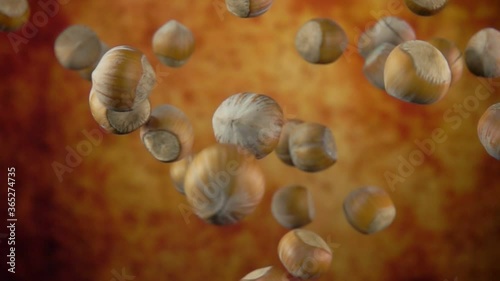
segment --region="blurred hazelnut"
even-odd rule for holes
[[[81,77],[86,80],[91,81],[92,81],[92,72],[94,71],[103,55],[110,49],[106,44],[101,41],[100,48],[101,51],[98,59],[94,64],[90,66],[83,69],[77,71],[80,76]]]
[[[466,64],[471,73],[477,76],[493,78],[500,77],[500,31],[493,28],[484,28],[471,37],[465,49],[465,58]]]
[[[0,0],[0,31],[15,31],[28,21],[30,13],[30,8],[27,0]]]
[[[446,39],[442,38],[434,38],[428,41],[428,42],[439,50],[443,55],[447,61],[451,71],[451,84],[456,83],[460,79],[462,75],[464,62],[463,61],[462,53],[454,43]]]
[[[184,194],[185,194],[184,189],[184,185],[185,177],[187,170],[193,159],[193,155],[191,153],[190,155],[178,161],[173,162],[170,167],[170,176],[174,185],[174,186],[179,193]]]
[[[128,134],[140,128],[149,118],[151,111],[150,101],[147,99],[141,102],[139,106],[135,107],[132,111],[122,112],[114,111],[105,107],[98,99],[92,91],[89,97],[89,102],[91,113],[97,123],[109,133],[118,134]]]
[[[295,47],[302,58],[311,63],[316,64],[327,64],[336,61],[343,53],[347,46],[348,42],[347,36],[344,30],[335,22],[329,19],[312,19],[304,24],[297,33],[295,39]]]
[[[282,187],[275,192],[272,198],[271,210],[274,217],[283,227],[291,229],[301,227],[307,225],[313,220],[315,213],[313,198],[311,194],[307,188],[299,185],[292,185],[290,186]]]
[[[55,55],[60,64],[64,67],[73,70],[82,70],[91,67],[97,63],[101,56],[101,42],[96,33],[88,27],[83,25],[71,25],[58,35],[55,41],[54,46]]]
[[[267,96],[254,93],[245,92],[233,95],[222,102],[215,112],[212,120],[215,137],[218,143],[226,143],[238,145],[244,148],[254,155],[258,159],[263,158],[274,150],[279,140],[284,121],[282,109],[273,99]]]
[[[278,245],[278,249],[279,259],[290,274],[301,279],[314,279],[319,277],[329,269],[331,264],[332,256],[331,250],[323,239],[318,235],[311,231],[303,229],[296,229],[288,232],[282,237]]]
[[[496,159],[500,161],[500,103],[497,103],[490,106],[484,113],[480,119],[478,123],[478,133],[479,139],[481,143],[488,153],[490,155]]]
[[[261,15],[268,11],[272,4],[274,0],[225,0],[226,6],[229,12],[236,16],[241,18],[245,18],[256,17]]]
[[[194,51],[195,45],[193,34],[187,27],[175,20],[170,20],[156,31],[153,37],[152,42],[153,50],[158,59],[164,64],[171,67],[179,67],[184,65],[188,60]]]
[[[415,14],[417,15],[424,16],[430,16],[435,14],[442,10],[446,5],[448,1],[449,0],[406,0],[404,1],[409,10],[411,11]]]
[[[191,123],[185,114],[179,109],[173,106],[165,104],[154,108],[148,121],[140,130],[140,137],[144,145],[154,158],[162,162],[172,162],[182,159],[191,153],[193,144],[194,136],[193,129]]]
[[[337,154],[335,141],[330,129],[320,124],[309,122],[304,122],[296,126],[290,134],[289,141],[290,153],[294,166],[301,170],[308,172],[317,172],[328,168],[336,162],[337,158]]]
[[[449,89],[451,80],[451,71],[447,61],[441,52],[430,44],[424,41],[417,40],[413,40],[402,43],[392,50],[387,59],[384,70],[384,77],[385,89],[388,94],[400,100],[417,104],[431,104],[442,99]]]
[[[152,67],[143,53],[137,49],[127,46],[117,46],[105,53],[92,73],[92,89],[100,100],[106,107],[115,111],[130,111],[142,101],[148,98],[156,82],[156,76]]]
[[[377,47],[383,43],[390,43],[396,46],[406,41],[415,39],[416,37],[414,30],[407,22],[399,18],[390,16],[392,17],[383,17],[373,26],[364,31],[361,35],[358,42],[358,49],[360,54],[365,58]]]
[[[363,72],[368,81],[375,86],[380,89],[385,90],[384,79],[384,69],[386,60],[390,53],[395,47],[395,45],[388,43],[382,43],[373,50],[366,58],[363,68]]]
[[[264,177],[256,162],[255,158],[247,154],[241,152],[241,148],[230,144],[217,144],[204,149],[195,156],[187,171],[184,184],[184,188],[187,200],[193,209],[196,215],[207,222],[217,225],[224,225],[237,223],[252,212],[260,202],[263,196],[265,187]]]
[[[396,215],[396,210],[392,201],[388,193],[384,190],[377,187],[369,186],[353,190],[345,199],[343,205],[344,212],[347,220],[356,230],[364,234],[371,234],[382,230],[389,226],[393,221]]]
[[[303,121],[302,120],[294,119],[288,119],[283,126],[282,129],[279,141],[275,149],[275,151],[279,159],[288,165],[293,166],[293,164],[290,153],[289,146],[289,137],[291,132],[295,127],[297,125],[302,123]]]

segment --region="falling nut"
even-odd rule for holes
[[[449,0],[406,0],[404,1],[409,10],[411,11],[415,14],[417,15],[424,16],[430,16],[435,14],[442,10],[446,5],[448,1]]]
[[[290,153],[294,166],[301,170],[308,172],[314,172],[321,171],[330,167],[337,161],[337,153],[335,141],[330,129],[318,123],[304,122],[296,126],[290,134],[289,141]]]
[[[462,53],[454,43],[446,39],[442,38],[434,38],[428,41],[428,42],[439,50],[443,55],[447,61],[451,71],[451,84],[455,83],[461,78],[463,70],[463,65],[464,65]]]
[[[103,55],[110,49],[106,44],[101,41],[100,48],[101,51],[98,60],[91,66],[77,71],[80,76],[81,77],[86,80],[91,81],[92,81],[92,72],[94,71]]]
[[[397,17],[383,17],[373,26],[364,31],[361,35],[358,42],[358,49],[360,54],[365,58],[376,48],[383,43],[390,43],[396,46],[406,41],[415,40],[416,36],[412,27],[405,21]]]
[[[143,53],[137,49],[127,46],[117,46],[105,53],[92,73],[92,90],[103,104],[108,108],[117,111],[130,111],[144,100],[148,98],[156,82],[156,76],[152,67]]]
[[[282,187],[275,192],[272,198],[271,210],[274,217],[283,227],[291,229],[301,227],[307,225],[313,220],[315,213],[313,198],[311,194],[307,188],[299,185],[292,185],[290,186]]]
[[[278,245],[278,254],[280,260],[289,273],[293,276],[304,280],[318,278],[330,268],[332,257],[332,252],[324,240],[318,235],[311,231],[303,229],[296,229],[288,232],[282,237]]]
[[[30,8],[27,0],[0,0],[0,31],[15,31],[28,21],[30,13]]]
[[[465,50],[465,58],[466,64],[471,73],[477,76],[492,78],[500,77],[500,31],[493,28],[484,28],[476,33],[470,38]]]
[[[480,142],[488,153],[490,155],[496,159],[500,161],[500,103],[497,103],[490,106],[483,114],[478,123],[477,129]]]
[[[408,102],[418,104],[431,104],[436,102],[443,98],[448,91],[451,81],[451,71],[447,61],[441,52],[429,43],[418,40],[413,40],[402,43],[392,50],[386,61],[384,72],[384,81],[386,92],[390,95],[398,99]]]
[[[274,0],[225,0],[226,6],[228,10],[232,14],[241,18],[245,18],[256,17],[261,15],[268,11],[272,4]]]
[[[154,108],[152,112],[149,121],[140,129],[140,137],[144,145],[154,158],[162,162],[170,162],[177,161],[182,159],[191,153],[193,144],[194,136],[192,125],[187,116],[179,109],[173,106],[165,104]]]
[[[371,52],[367,57],[364,64],[363,68],[363,72],[368,81],[375,86],[380,89],[385,90],[384,79],[384,69],[386,60],[390,53],[395,47],[395,45],[388,43],[382,43]]]
[[[295,127],[297,125],[303,123],[303,121],[298,119],[288,119],[283,126],[282,129],[279,141],[275,149],[275,151],[279,159],[283,162],[288,165],[293,166],[293,164],[290,153],[289,144],[289,137],[291,132]]]
[[[156,31],[153,37],[152,42],[153,50],[158,59],[164,64],[171,67],[181,67],[186,63],[194,51],[195,45],[193,34],[187,27],[175,20],[170,20]]]
[[[344,212],[347,220],[356,230],[364,234],[371,234],[382,230],[388,227],[393,221],[396,215],[396,210],[392,201],[388,193],[384,190],[380,188],[371,186],[354,189],[345,199],[343,205]]]
[[[295,47],[302,58],[311,63],[316,64],[326,64],[334,62],[341,56],[347,47],[348,41],[345,31],[335,22],[329,19],[324,19],[314,19],[307,22],[300,28],[295,37]]]
[[[150,103],[148,99],[142,101],[140,105],[135,108],[131,111],[123,112],[114,111],[105,107],[98,99],[92,91],[89,97],[89,102],[91,113],[97,123],[109,133],[118,134],[127,134],[136,130],[146,123],[150,116],[151,108]]]
[[[264,157],[273,151],[278,143],[284,122],[283,113],[281,107],[271,98],[267,96],[259,94],[246,92],[233,95],[222,102],[215,112],[212,120],[214,132],[217,142],[233,144],[243,147],[259,159]]]
[[[188,168],[191,163],[193,159],[193,155],[192,154],[178,161],[173,162],[170,167],[170,176],[174,185],[174,186],[179,193],[184,194],[185,194],[184,187],[185,176]]]
[[[102,55],[102,47],[100,39],[94,31],[88,27],[83,25],[72,25],[59,34],[54,43],[54,50],[56,58],[63,67],[73,70],[82,70],[91,67],[97,63]]]
[[[204,149],[195,156],[187,171],[184,184],[184,188],[187,200],[198,217],[212,224],[219,225],[225,225],[237,223],[252,212],[260,202],[263,196],[264,192],[265,183],[263,175],[256,162],[255,158],[241,151],[242,148],[229,144],[217,144]]]

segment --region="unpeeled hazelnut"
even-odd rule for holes
[[[179,67],[184,65],[188,60],[194,51],[195,45],[193,34],[187,27],[175,20],[170,20],[156,31],[153,37],[152,42],[153,50],[158,59],[164,64],[171,67]]]
[[[430,16],[435,14],[442,10],[446,5],[448,1],[449,0],[406,0],[404,1],[409,10],[411,11],[415,14],[417,15],[424,16]]]
[[[313,198],[310,192],[306,187],[298,185],[292,185],[290,186],[282,187],[275,192],[272,198],[271,210],[274,217],[283,227],[291,229],[301,227],[307,225],[313,220],[315,213]]]
[[[392,50],[386,61],[384,69],[384,83],[386,92],[390,95],[401,100],[417,104],[431,104],[436,102],[443,98],[448,91],[451,81],[451,71],[447,61],[441,52],[429,43],[424,41],[414,40],[402,43]]]
[[[335,141],[330,129],[318,123],[305,122],[296,126],[291,133],[289,139],[289,143],[290,153],[294,166],[299,169],[308,172],[317,172],[328,168],[336,162],[337,158],[337,151]]]
[[[264,157],[273,151],[278,143],[284,121],[282,109],[273,99],[268,96],[254,93],[245,92],[237,94],[231,96],[222,102],[215,112],[212,120],[213,128],[216,140],[220,143],[234,144],[243,147],[259,159]]]
[[[304,280],[318,278],[330,268],[332,257],[332,252],[324,240],[318,235],[311,231],[303,229],[296,229],[288,232],[282,237],[278,245],[278,254],[280,260],[289,273],[293,276]]]
[[[289,138],[290,134],[294,129],[297,125],[303,123],[303,121],[298,119],[288,119],[283,126],[282,129],[279,141],[275,149],[275,151],[279,159],[286,164],[292,166],[294,165],[291,158],[289,146]]]
[[[265,186],[264,177],[253,156],[243,153],[241,148],[230,144],[217,144],[204,149],[195,156],[192,162],[189,166],[185,177],[184,188],[187,200],[193,209],[196,215],[207,222],[217,225],[225,225],[237,223],[252,212],[260,202],[264,194]]]
[[[327,64],[336,61],[343,53],[347,47],[348,41],[345,31],[335,22],[329,19],[319,18],[317,19],[313,19],[305,23],[298,31],[295,38],[295,47],[302,58],[311,63],[316,64]]]
[[[500,31],[493,28],[484,28],[471,37],[465,49],[465,60],[468,68],[474,75],[484,77],[495,78],[500,77]]]
[[[144,145],[154,158],[162,162],[173,162],[182,159],[191,153],[194,139],[193,129],[191,123],[186,115],[179,109],[170,105],[164,104],[153,109],[149,121],[140,129],[140,137]]]
[[[391,51],[396,47],[393,44],[384,42],[373,50],[367,57],[364,64],[363,68],[363,72],[368,81],[375,86],[380,89],[385,90],[384,79],[384,69],[387,58]]]
[[[428,41],[428,42],[439,50],[443,55],[447,61],[451,71],[451,84],[455,83],[459,80],[462,75],[464,63],[462,53],[454,43],[446,39],[442,38],[434,38]]]
[[[30,8],[27,0],[0,0],[0,31],[14,31],[20,28],[24,24],[28,21],[30,13]]]
[[[364,234],[371,234],[382,230],[388,227],[393,221],[396,215],[396,210],[392,201],[388,193],[384,190],[380,188],[372,186],[367,186],[351,191],[344,201],[343,205],[344,213],[348,222],[358,231]]]
[[[478,123],[477,129],[480,142],[488,153],[490,155],[496,159],[500,161],[500,103],[497,103],[490,106],[483,114]]]
[[[274,0],[225,0],[226,6],[230,13],[241,18],[245,18],[256,17],[261,15],[268,11],[272,4]]]

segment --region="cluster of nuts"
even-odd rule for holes
[[[321,124],[295,119],[286,120],[278,103],[269,96],[248,92],[232,95],[222,102],[213,115],[212,122],[215,137],[218,143],[194,154],[192,150],[194,136],[192,126],[187,116],[179,109],[171,105],[161,105],[152,110],[149,97],[156,82],[156,75],[146,56],[139,50],[129,46],[107,47],[88,26],[74,25],[64,30],[57,38],[54,45],[55,57],[64,68],[76,71],[83,77],[93,82],[89,97],[90,111],[96,122],[106,131],[116,134],[127,134],[140,128],[140,137],[144,145],[154,158],[161,162],[170,163],[170,175],[175,188],[184,195],[198,217],[211,224],[224,225],[237,223],[252,212],[262,199],[265,189],[265,179],[256,161],[275,151],[279,159],[286,164],[307,172],[315,172],[325,170],[337,161],[337,150],[331,130]],[[384,17],[360,36],[357,49],[365,61],[362,70],[368,81],[397,99],[418,104],[432,104],[443,98],[450,86],[461,78],[464,62],[472,74],[484,77],[500,77],[500,32],[493,28],[482,29],[470,38],[464,53],[465,58],[454,43],[444,38],[434,38],[428,41],[417,40],[414,30],[408,23],[398,17]],[[252,271],[240,280],[301,280],[317,278],[330,267],[333,252],[318,234],[301,228],[312,222],[316,213],[310,189],[300,185],[290,185],[278,189],[272,197],[271,212],[277,222],[290,230],[279,242],[277,252],[283,267],[270,266]],[[353,228],[363,234],[372,234],[387,228],[395,219],[396,209],[388,193],[379,187],[367,186],[351,191],[343,203],[344,215]],[[347,36],[342,27],[330,19],[315,18],[302,25],[295,36],[295,47],[299,55],[306,61],[313,64],[327,64],[336,61],[344,52],[348,43]],[[187,63],[195,48],[194,36],[188,28],[177,21],[171,19],[157,30],[152,39],[152,49],[159,61],[170,67],[180,67]],[[490,155],[500,161],[500,102],[488,108],[479,121],[477,129],[480,141]],[[30,12],[27,0],[0,0],[0,31],[15,31],[27,21]],[[227,9],[236,16],[246,18],[262,15],[271,7],[273,0],[226,0]],[[444,8],[448,0],[405,0],[406,7],[419,16],[433,16]]]

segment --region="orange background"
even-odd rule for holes
[[[305,228],[318,232],[332,247],[334,252],[331,270],[319,280],[461,280],[498,280],[500,273],[500,162],[487,155],[477,138],[476,125],[481,115],[491,104],[499,102],[500,79],[491,80],[477,79],[466,68],[461,80],[451,88],[446,97],[434,105],[422,106],[401,102],[374,88],[362,74],[362,59],[355,49],[359,33],[381,16],[391,14],[407,20],[414,28],[419,39],[425,40],[438,36],[454,41],[463,50],[472,34],[485,27],[500,28],[498,0],[455,0],[434,17],[421,17],[411,14],[400,0],[376,1],[276,1],[268,12],[259,18],[240,19],[227,12],[223,1],[131,1],[69,0],[28,39],[19,44],[17,53],[6,32],[0,35],[0,76],[2,177],[6,183],[7,167],[16,167],[17,212],[16,243],[16,275],[6,274],[6,239],[1,244],[0,280],[80,280],[119,281],[114,274],[123,272],[140,280],[238,280],[252,269],[278,264],[277,243],[286,232],[271,216],[270,204],[273,191],[286,184],[303,184],[312,190],[317,218]],[[282,164],[274,153],[259,161],[268,183],[265,197],[254,213],[237,225],[222,227],[209,225],[190,214],[186,199],[173,188],[169,178],[169,165],[158,162],[143,148],[138,131],[124,137],[102,133],[102,141],[92,146],[88,154],[59,180],[52,166],[55,162],[66,165],[68,151],[89,142],[82,131],[94,131],[98,128],[89,111],[88,96],[91,85],[76,73],[62,68],[55,59],[52,46],[56,36],[70,24],[87,24],[110,46],[125,44],[138,48],[146,54],[157,73],[158,83],[150,97],[153,106],[168,103],[181,108],[192,120],[195,131],[195,152],[214,143],[210,118],[218,105],[231,94],[248,91],[266,94],[277,100],[287,116],[322,123],[331,128],[337,142],[339,160],[333,167],[320,173],[308,174]],[[341,203],[350,190],[364,185],[376,185],[388,190],[395,203],[398,213],[393,225],[384,231],[370,236],[359,234],[344,219]],[[320,66],[306,63],[294,50],[294,35],[302,24],[314,17],[330,17],[346,30],[350,43],[345,55],[333,64]],[[156,29],[170,19],[176,19],[194,31],[196,50],[187,64],[178,70],[160,64],[152,53],[151,38]],[[447,140],[435,144],[435,150],[398,183],[390,184],[383,175],[387,172],[396,173],[403,160],[419,149],[415,142],[431,139],[434,129],[441,129]],[[5,218],[7,188],[5,183],[1,189],[2,222]],[[37,1],[30,1],[32,16],[43,11]],[[452,110],[465,105],[464,116]],[[14,33],[23,37],[23,29]]]

